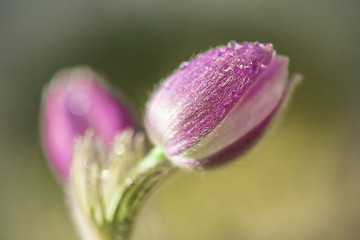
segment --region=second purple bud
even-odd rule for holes
[[[93,130],[96,136],[103,140],[104,143],[108,144],[113,141],[115,135],[128,127],[135,128],[136,124],[132,112],[120,98],[111,94],[98,75],[86,68],[76,68],[68,70],[64,70],[56,74],[43,95],[42,128],[43,142],[45,150],[52,165],[58,174],[65,178],[69,173],[74,145],[74,139],[78,136],[84,135],[85,131],[89,129]]]

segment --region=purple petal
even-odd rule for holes
[[[276,55],[271,44],[247,43],[239,44],[231,43],[226,46],[221,46],[199,55],[193,60],[188,63],[183,63],[178,71],[171,75],[154,94],[148,105],[146,119],[147,129],[153,141],[164,148],[167,155],[175,164],[188,166],[193,165],[211,165],[222,157],[229,156],[231,152],[238,152],[242,149],[247,149],[261,133],[283,100],[288,88],[288,58]]]
[[[87,129],[92,129],[98,137],[106,143],[110,143],[113,139],[115,134],[130,126],[135,127],[132,115],[124,104],[120,100],[109,93],[100,81],[99,77],[90,71],[83,69],[74,69],[69,71],[63,71],[56,75],[44,93],[43,102],[43,136],[45,148],[51,163],[58,173],[63,176],[67,176],[69,172],[75,138],[84,134]]]
[[[270,62],[273,56],[272,45],[243,43],[234,45],[221,46],[197,56],[194,60],[190,61],[186,67],[178,70],[165,81],[162,86],[155,94],[149,105],[147,115],[147,123],[148,129],[153,137],[155,142],[162,143],[170,155],[178,154],[198,142],[206,136],[217,126],[263,71]]]

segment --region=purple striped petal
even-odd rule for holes
[[[164,148],[167,155],[177,165],[210,165],[227,155],[225,149],[244,148],[240,145],[248,145],[248,135],[256,135],[266,124],[283,100],[288,87],[288,58],[276,55],[271,44],[249,43],[238,44],[231,42],[226,46],[221,46],[199,55],[188,63],[182,64],[179,69],[163,82],[162,86],[155,92],[147,106],[146,126],[150,136],[153,141]]]

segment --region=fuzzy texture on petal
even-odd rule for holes
[[[147,106],[146,126],[152,140],[158,145],[162,146],[169,158],[179,165],[194,164],[207,161],[239,140],[244,138],[260,126],[264,120],[269,119],[282,100],[288,85],[288,58],[277,56],[271,44],[247,43],[238,44],[231,41],[227,46],[220,46],[199,55],[189,62],[181,65],[179,69],[164,81],[161,86],[153,95]]]

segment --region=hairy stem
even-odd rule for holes
[[[92,206],[89,211],[81,205],[80,198],[70,197],[70,203],[80,235],[85,240],[128,240],[130,236],[135,217],[137,213],[154,188],[160,183],[176,169],[165,157],[163,151],[159,148],[154,148],[149,154],[136,164],[127,172],[123,176],[113,190],[112,195],[108,204],[104,205],[103,199],[98,188],[102,181],[98,181],[95,185],[96,195],[95,203],[91,202],[87,205]],[[81,191],[76,188],[76,184],[70,184],[70,193],[75,197],[77,192]],[[85,198],[84,202],[87,203],[88,199],[88,187],[80,188],[85,190]],[[74,171],[73,179],[77,179],[76,171]],[[94,176],[90,176],[90,183],[92,183]],[[82,168],[80,163],[78,170]],[[90,185],[90,194],[92,189]],[[85,182],[86,186],[89,183]]]
[[[162,150],[157,148],[154,148],[147,157],[142,160],[129,174],[125,180],[124,185],[118,190],[121,192],[121,196],[115,211],[113,212],[112,231],[111,235],[113,240],[124,240],[128,239],[131,231],[135,216],[143,204],[154,188],[166,178],[175,168],[165,157]],[[113,200],[117,202],[117,199]]]

